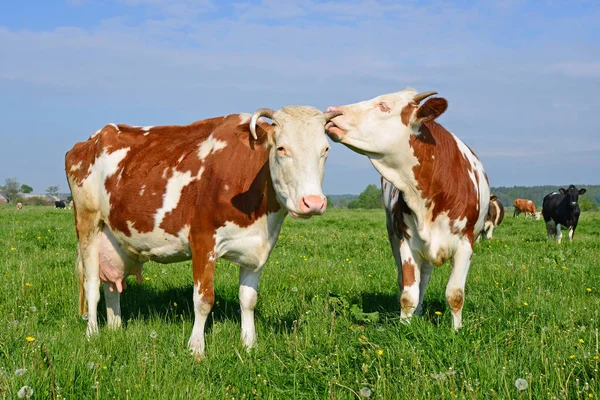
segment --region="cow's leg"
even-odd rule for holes
[[[105,300],[107,312],[107,324],[109,328],[114,329],[121,327],[122,320],[121,319],[120,294],[117,289],[113,286],[111,291],[111,284],[104,281],[104,290]]]
[[[216,254],[212,251],[214,247],[214,239],[205,237],[192,237],[192,255],[194,287],[193,298],[195,319],[188,345],[193,354],[198,358],[203,358],[205,350],[204,330],[206,321],[214,303],[214,271],[216,259]]]
[[[86,238],[85,243],[80,243],[82,257],[84,269],[84,282],[85,296],[88,307],[88,323],[86,333],[88,337],[98,332],[97,311],[100,294],[99,288],[100,284],[99,270],[100,236],[100,229]]]
[[[467,240],[463,240],[456,251],[453,260],[452,270],[446,289],[446,298],[452,312],[453,318],[453,326],[456,331],[462,327],[462,310],[464,303],[464,289],[473,251],[471,244]]]
[[[398,269],[398,276],[401,294],[400,298],[401,314],[401,319],[410,319],[419,305],[421,274],[421,269],[422,259],[417,253],[413,253],[407,241],[403,239],[400,242],[400,257],[402,262]]]
[[[433,269],[433,265],[427,261],[423,259],[420,270],[421,272],[420,276],[419,291],[419,302],[416,311],[415,310],[416,315],[421,316],[423,312],[423,301],[425,292],[430,279],[431,274]]]
[[[569,228],[569,234],[568,234],[570,242],[574,241],[573,240],[573,239],[575,228],[574,226],[573,226]]]
[[[562,239],[561,225],[560,224],[556,224],[556,234],[555,236],[557,245],[558,244],[560,244]]]
[[[243,342],[249,350],[254,345],[256,338],[254,319],[254,309],[257,302],[257,293],[258,285],[261,273],[261,270],[255,271],[240,266],[239,287],[239,298],[241,310],[241,338]]]
[[[554,237],[556,233],[556,226],[553,220],[549,220],[551,221],[546,221],[547,236],[549,240],[552,240]]]

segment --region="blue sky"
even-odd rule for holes
[[[111,121],[136,125],[182,124],[214,116],[303,103],[323,109],[330,105],[347,104],[410,87],[423,91],[435,90],[449,101],[449,109],[438,120],[469,145],[480,156],[493,186],[600,184],[600,137],[595,114],[600,106],[600,2],[579,0],[497,1],[346,1],[286,0],[226,1],[196,0],[93,0],[3,2],[0,6],[0,183],[11,176],[43,193],[49,185],[60,185],[62,191],[67,191],[63,162],[65,151]],[[367,159],[335,144],[327,162],[324,189],[327,194],[358,193],[380,178]]]

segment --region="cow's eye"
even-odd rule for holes
[[[288,154],[286,148],[283,146],[279,146],[278,148],[277,146],[277,151],[279,155],[286,155]]]
[[[379,109],[383,112],[389,112],[390,110],[389,106],[384,102],[382,102],[378,104]]]

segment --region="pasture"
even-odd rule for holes
[[[513,217],[511,208],[491,241],[478,242],[467,282],[463,329],[457,333],[451,330],[451,315],[444,297],[450,265],[435,269],[425,298],[424,315],[407,325],[400,322],[396,270],[387,238],[384,211],[328,210],[324,216],[305,221],[288,219],[261,278],[256,315],[258,345],[248,354],[241,344],[238,296],[238,266],[219,260],[215,280],[216,303],[206,328],[207,359],[195,362],[186,348],[193,321],[191,262],[167,265],[146,263],[141,286],[131,276],[122,298],[124,328],[113,332],[104,327],[105,306],[100,300],[100,336],[85,339],[86,322],[77,315],[77,281],[75,275],[76,241],[72,211],[30,206],[18,212],[13,206],[2,206],[0,214],[0,398],[15,398],[22,385],[33,387],[33,398],[202,399],[372,398],[387,399],[416,398],[433,399],[474,398],[597,398],[600,394],[600,355],[598,331],[600,324],[600,213],[583,213],[572,245],[565,234],[561,246],[547,240],[543,221]],[[520,378],[527,381],[527,388],[521,391],[514,384]]]

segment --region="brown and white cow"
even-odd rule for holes
[[[540,212],[537,212],[535,204],[530,200],[518,198],[513,201],[514,206],[514,210],[513,217],[516,217],[522,213],[524,213],[526,218],[529,216],[533,217],[535,220],[539,220],[540,216]]]
[[[17,208],[17,210],[21,210],[23,206],[24,205],[20,202],[18,202],[16,206]]]
[[[120,293],[126,286],[125,277],[136,274],[140,282],[143,262],[151,260],[164,264],[192,259],[194,289],[193,296],[195,320],[188,345],[194,354],[201,357],[205,351],[204,326],[214,301],[214,276],[216,259],[223,258],[241,265],[239,297],[241,309],[242,340],[249,348],[255,341],[254,311],[261,270],[276,242],[285,216],[308,218],[325,212],[326,202],[321,186],[329,146],[324,131],[325,122],[337,113],[324,113],[312,107],[285,107],[277,111],[262,108],[253,114],[237,114],[204,120],[185,126],[137,127],[109,124],[84,142],[78,143],[66,154],[66,172],[74,202],[76,226],[79,244],[78,269],[80,273],[80,313],[88,313],[87,336],[97,333],[97,305],[100,297],[98,285],[103,281],[109,327],[121,326]],[[257,121],[262,116],[272,119],[273,125]]]
[[[484,228],[481,235],[488,239],[492,239],[494,229],[503,221],[504,215],[504,207],[500,200],[498,199],[496,195],[491,195],[488,213],[485,220]]]
[[[447,100],[434,97],[419,105],[423,99],[437,93],[431,92],[419,94],[411,88],[395,93],[382,95],[373,99],[345,106],[328,108],[329,112],[341,111],[343,115],[336,117],[326,126],[329,136],[334,140],[367,157],[383,177],[382,186],[389,238],[398,269],[398,280],[401,291],[401,318],[408,319],[415,311],[421,313],[424,293],[434,265],[439,266],[449,259],[453,260],[452,271],[446,289],[446,298],[453,314],[453,325],[455,329],[461,328],[465,283],[470,264],[475,239],[481,231],[488,211],[490,190],[488,180],[480,161],[466,145],[434,120],[447,109]]]

